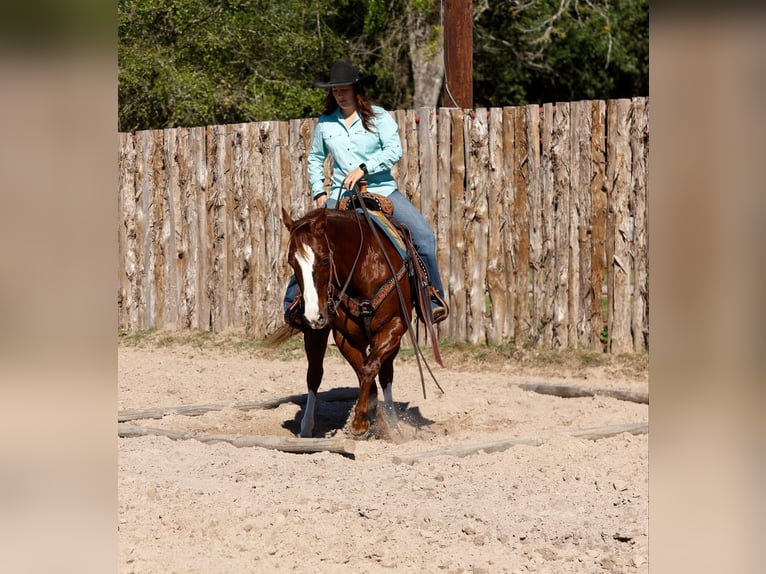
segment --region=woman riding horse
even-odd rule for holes
[[[324,102],[324,112],[320,117],[314,133],[307,163],[312,195],[318,207],[335,208],[342,197],[350,192],[363,177],[366,181],[368,191],[388,198],[393,205],[395,219],[409,229],[414,246],[424,263],[432,286],[431,299],[433,324],[447,319],[448,311],[436,258],[434,233],[419,211],[398,190],[390,170],[403,154],[397,124],[388,112],[373,103],[363,86],[375,76],[360,77],[358,68],[349,61],[339,61],[332,65],[328,82],[315,82],[315,86],[328,89]],[[297,293],[297,282],[294,275],[290,281],[284,299],[285,320],[294,327],[301,328],[303,323],[300,305],[294,304]],[[328,153],[332,154],[334,165],[329,197],[324,189],[324,165]]]

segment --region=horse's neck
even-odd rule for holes
[[[348,217],[337,217],[327,229],[327,237],[334,254],[333,258],[337,270],[338,280],[344,284],[355,265],[354,277],[349,285],[355,290],[359,290],[367,295],[372,296],[372,291],[378,287],[376,277],[371,276],[375,269],[381,269],[380,263],[383,259],[366,221],[362,220],[358,223],[355,219]],[[365,282],[357,280],[362,276],[361,269],[364,269]],[[362,231],[361,238],[362,247],[360,251],[360,226]],[[384,281],[388,274],[378,279]],[[371,293],[365,293],[368,289]]]

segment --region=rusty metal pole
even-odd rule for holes
[[[446,107],[457,107],[465,109],[473,109],[472,70],[472,57],[473,53],[472,34],[472,0],[444,0],[444,12],[443,16],[444,32],[444,54],[445,76],[442,105]]]

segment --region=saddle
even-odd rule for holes
[[[398,250],[402,258],[408,266],[410,261],[416,261],[423,274],[425,283],[431,285],[426,266],[412,243],[409,229],[396,220],[393,213],[393,204],[388,198],[375,194],[366,192],[360,194],[373,222],[377,225],[378,229],[386,234]],[[341,199],[338,209],[349,211],[362,209],[357,196],[351,196]],[[415,275],[415,270],[410,268],[408,273],[411,277]]]
[[[361,196],[365,206],[368,210],[381,212],[389,218],[393,218],[393,203],[386,197],[371,193],[362,193]],[[357,195],[344,197],[339,204],[339,210],[351,210],[360,209],[362,208]]]

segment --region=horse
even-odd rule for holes
[[[391,416],[394,412],[392,389],[394,374],[394,360],[400,348],[402,336],[408,331],[412,316],[414,290],[409,277],[408,266],[396,248],[386,236],[375,238],[373,229],[358,212],[323,208],[311,211],[298,220],[293,220],[286,210],[282,209],[283,222],[290,234],[288,261],[297,278],[304,306],[304,347],[308,364],[306,377],[308,390],[306,405],[300,428],[299,437],[312,437],[316,396],[323,377],[323,363],[330,332],[340,352],[356,373],[359,384],[359,394],[349,432],[356,438],[363,438],[370,434],[369,400],[371,391],[377,396],[375,381],[377,376],[383,392],[386,411]]]

